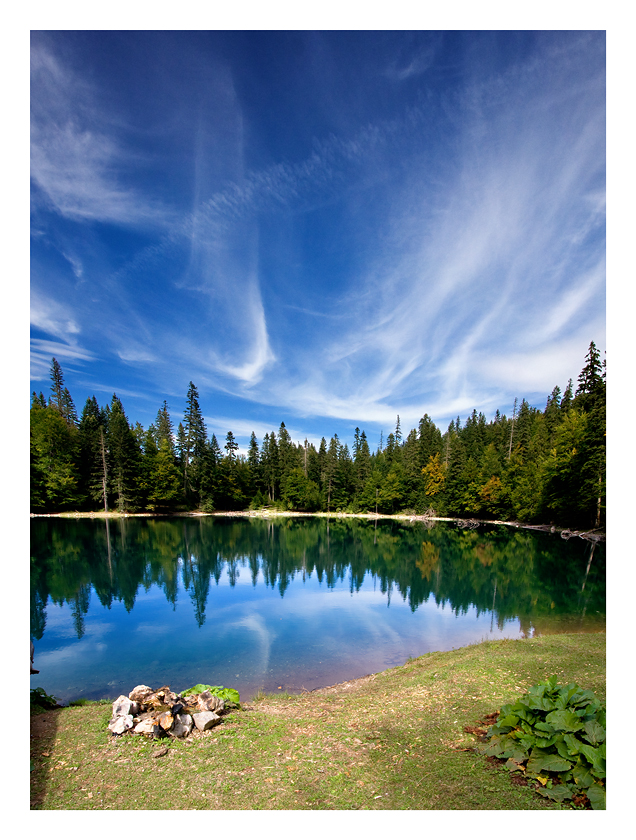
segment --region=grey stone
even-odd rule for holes
[[[198,707],[203,711],[209,711],[219,713],[223,711],[225,707],[225,704],[224,700],[214,695],[208,690],[206,690],[199,695],[197,703]]]
[[[113,713],[113,717],[117,717],[123,715],[137,715],[139,712],[139,707],[138,703],[132,701],[127,697],[121,694],[114,703],[112,707]]]
[[[179,700],[179,696],[170,690],[169,686],[163,686],[156,691],[144,698],[144,705],[157,710],[166,711]]]
[[[221,722],[221,717],[212,711],[201,711],[203,712],[196,713],[192,716],[194,723],[198,730],[205,731],[212,728]]]
[[[153,694],[153,689],[146,685],[140,684],[131,691],[128,696],[130,700],[142,704],[145,702],[146,698]]]
[[[176,714],[174,724],[170,734],[174,737],[184,738],[190,735],[190,734],[194,725],[193,717],[188,714]]]
[[[133,727],[133,717],[129,714],[118,716],[111,720],[107,728],[115,735],[120,735]]]
[[[139,722],[134,728],[134,734],[141,734],[152,735],[154,730],[155,722],[153,718],[149,717]]]

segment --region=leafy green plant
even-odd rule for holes
[[[36,714],[56,708],[59,706],[58,700],[55,696],[47,694],[41,686],[30,690],[30,708],[32,714]]]
[[[214,695],[232,704],[240,705],[240,696],[237,690],[230,688],[225,688],[222,686],[214,686],[203,684],[197,684],[197,685],[187,690],[181,692],[181,696],[186,697],[189,695],[197,695],[205,691],[209,691]]]
[[[594,809],[604,810],[606,798],[606,709],[591,691],[581,689],[575,682],[564,686],[556,684],[558,679],[554,676],[546,681],[535,685],[515,703],[503,705],[496,722],[487,732],[486,743],[477,748],[484,754],[507,760],[505,766],[539,782],[539,794],[559,802],[570,800],[579,803],[585,795]]]

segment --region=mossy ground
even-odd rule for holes
[[[518,697],[532,685],[556,673],[561,683],[576,682],[605,701],[605,633],[547,636],[531,639],[488,642],[447,652],[428,654],[391,670],[307,694],[267,696],[248,702],[210,733],[185,740],[150,741],[141,736],[111,737],[106,727],[111,712],[110,704],[78,706],[51,711],[31,718],[31,809],[157,810],[557,810],[566,808],[539,796],[531,787],[513,784],[510,775],[474,752],[475,739],[463,729]]]

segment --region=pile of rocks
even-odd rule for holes
[[[128,696],[122,695],[113,702],[113,715],[107,727],[113,735],[121,735],[127,732],[157,738],[171,737],[184,738],[190,735],[194,727],[203,732],[219,724],[226,709],[225,701],[207,691],[198,694],[181,696],[172,692],[168,685],[155,690],[145,685],[139,685],[132,690]]]

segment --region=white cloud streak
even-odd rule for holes
[[[172,215],[156,202],[150,201],[131,188],[122,186],[121,168],[124,162],[133,158],[108,132],[114,130],[105,114],[100,113],[95,103],[99,95],[58,60],[43,43],[35,43],[31,51],[31,178],[57,212],[65,217],[77,220],[111,222],[127,226],[164,225]]]
[[[427,111],[423,106],[391,122],[366,126],[350,137],[331,137],[318,144],[304,162],[275,164],[260,171],[244,171],[242,108],[227,73],[219,84],[219,121],[230,140],[224,147],[231,178],[222,185],[199,176],[194,207],[181,215],[164,239],[148,248],[109,280],[121,300],[116,319],[104,318],[99,328],[126,362],[160,368],[163,380],[178,381],[183,368],[197,384],[293,413],[389,425],[397,414],[413,425],[425,411],[437,421],[496,403],[525,388],[547,393],[579,369],[589,340],[604,341],[604,80],[579,43],[559,53],[546,48],[531,65],[522,65],[445,103],[452,132],[452,148],[425,155]],[[104,219],[127,225],[169,217],[163,208],[119,184],[117,174],[127,154],[115,135],[102,130],[87,90],[44,49],[35,50],[33,72],[38,84],[34,107],[34,180],[61,214],[80,219]],[[349,221],[372,196],[371,236],[361,251],[351,281],[315,291],[263,273],[260,222],[265,215],[286,224],[328,204]],[[140,274],[149,274],[177,252],[187,255],[163,286],[155,286],[161,322],[130,291]],[[50,336],[67,340],[82,329],[68,312],[34,300],[34,324]],[[396,83],[426,71],[431,55],[404,58],[386,71]],[[409,174],[383,186],[376,171],[385,171],[403,155]],[[201,132],[199,159],[214,156],[218,137],[210,126]],[[70,261],[77,278],[87,276],[81,262]]]

